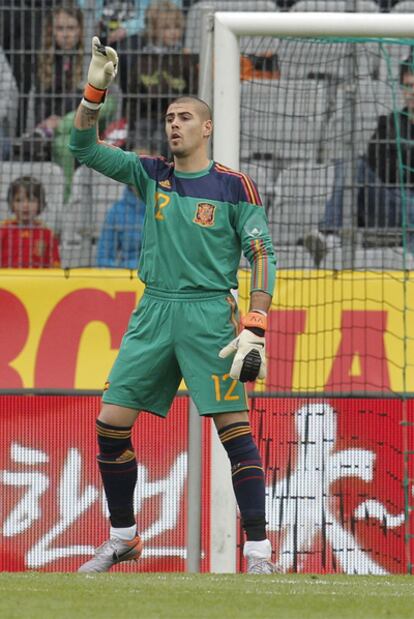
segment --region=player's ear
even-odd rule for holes
[[[204,121],[204,127],[203,136],[206,137],[210,137],[212,133],[213,125],[213,124],[211,119]]]

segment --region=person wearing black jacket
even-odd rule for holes
[[[357,161],[357,219],[358,227],[366,229],[373,228],[379,233],[380,229],[398,228],[407,227],[407,246],[410,252],[414,254],[414,58],[409,57],[401,63],[399,79],[404,101],[404,107],[378,118],[377,126],[369,141],[365,155]],[[337,236],[342,226],[343,193],[344,185],[344,164],[339,160],[336,164],[333,192],[326,204],[324,219],[320,222],[318,230],[313,231],[303,239],[303,244],[312,255],[318,267],[331,247],[339,242]],[[395,242],[395,236],[390,241]]]
[[[393,111],[388,115],[379,117],[377,127],[370,139],[366,153],[365,161],[361,162],[358,181],[364,186],[360,189],[358,199],[358,222],[360,226],[369,227],[401,227],[404,223],[403,209],[406,201],[407,224],[414,223],[414,73],[413,58],[408,58],[400,66],[400,84],[405,105],[402,109]]]

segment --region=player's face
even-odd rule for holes
[[[27,225],[33,223],[39,211],[39,202],[37,198],[29,195],[23,187],[19,187],[13,195],[11,208],[20,224]]]
[[[411,114],[414,113],[414,75],[410,73],[406,73],[403,78],[402,90],[405,104]]]
[[[207,139],[211,132],[211,121],[202,119],[198,111],[196,103],[187,102],[171,104],[168,109],[165,118],[167,138],[172,154],[177,157],[187,157],[204,147]]]
[[[53,31],[55,42],[58,48],[62,50],[72,50],[78,45],[80,37],[80,26],[76,18],[68,14],[64,11],[60,11],[54,18]]]

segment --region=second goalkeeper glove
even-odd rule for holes
[[[94,36],[92,40],[92,58],[89,66],[88,75],[88,82],[84,90],[84,95],[82,100],[82,104],[90,109],[96,110],[100,108],[105,99],[107,88],[116,76],[118,67],[118,56],[116,51],[111,47],[102,45],[98,37]]]
[[[219,357],[225,358],[232,354],[235,354],[233,362],[230,371],[230,377],[241,382],[255,381],[258,378],[265,378],[266,372],[265,340],[266,320],[266,316],[258,312],[252,311],[246,315],[242,321],[243,329],[239,335],[220,351]]]

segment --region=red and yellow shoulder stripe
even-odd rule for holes
[[[236,171],[228,167],[216,162],[215,164],[215,168],[217,172],[230,175],[239,178],[242,184],[245,191],[246,197],[246,201],[258,206],[263,206],[257,189],[254,183],[251,178],[247,175]]]

